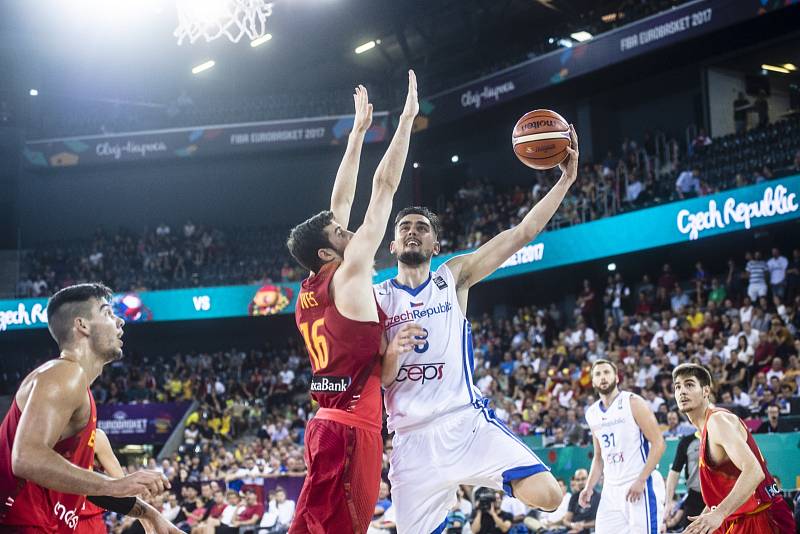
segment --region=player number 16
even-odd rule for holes
[[[324,317],[312,322],[310,330],[308,322],[300,323],[299,328],[310,356],[312,363],[313,371],[316,372],[327,367],[328,363],[328,348],[327,341],[324,335],[319,332],[320,328],[324,326]]]

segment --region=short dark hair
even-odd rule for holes
[[[673,381],[680,377],[690,376],[696,378],[702,387],[707,386],[713,386],[713,380],[711,375],[707,368],[699,364],[691,363],[684,363],[679,365],[673,370],[672,375]]]
[[[54,294],[49,300],[47,306],[48,328],[53,338],[60,347],[70,340],[74,319],[79,316],[91,314],[87,305],[92,299],[112,301],[113,292],[106,286],[101,283],[84,283],[63,288]]]
[[[287,246],[291,254],[300,265],[311,272],[319,272],[324,262],[318,255],[318,251],[323,248],[331,248],[330,240],[324,230],[333,220],[333,213],[326,209],[294,227],[290,232],[287,242]]]
[[[437,239],[441,232],[441,223],[439,217],[427,207],[421,206],[410,206],[400,210],[396,215],[394,223],[395,228],[404,217],[411,214],[415,214],[424,216],[430,221],[433,233]]]
[[[609,360],[605,359],[597,359],[592,365],[590,371],[590,375],[593,374],[594,369],[598,366],[604,364],[611,366],[613,369],[615,374],[618,375],[618,369],[615,363]]]

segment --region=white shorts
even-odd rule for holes
[[[397,534],[426,534],[441,531],[448,512],[456,503],[456,492],[459,484],[482,486],[504,491],[513,496],[510,482],[549,470],[534,453],[486,409],[477,409],[471,406],[457,412],[443,416],[423,427],[406,433],[395,433],[389,471],[393,506],[396,510]]]
[[[639,534],[658,534],[664,518],[665,487],[663,478],[658,471],[654,470],[647,482],[642,498],[634,502],[629,502],[626,498],[626,494],[631,484],[617,485],[603,485],[596,521],[595,534],[618,534],[622,533]]]

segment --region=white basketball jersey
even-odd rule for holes
[[[391,279],[374,286],[378,304],[387,316],[384,328],[390,341],[404,324],[415,323],[425,329],[424,344],[400,356],[399,371],[395,380],[385,391],[385,404],[388,416],[387,424],[390,432],[422,426],[438,416],[472,405],[478,406],[481,394],[473,384],[473,353],[471,328],[458,303],[454,278],[448,267],[443,264],[418,288],[408,288]]]
[[[649,451],[649,444],[635,420],[631,408],[631,401],[632,393],[625,391],[620,391],[610,407],[603,407],[599,400],[590,406],[586,412],[586,420],[594,436],[599,441],[603,463],[604,483],[616,485],[630,483],[641,474]]]

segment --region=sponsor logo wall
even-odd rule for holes
[[[497,104],[627,60],[652,51],[679,43],[744,21],[787,6],[790,2],[768,2],[761,0],[696,0],[599,35],[584,43],[575,43],[573,47],[560,49],[432,96],[423,103],[425,119],[417,124],[429,127],[477,112]]]
[[[488,279],[496,279],[643,250],[693,241],[735,231],[744,231],[763,226],[800,218],[800,174],[756,185],[658,206],[545,233],[513,255]],[[121,294],[114,297],[115,312],[129,322],[166,321],[271,315],[293,313],[300,287],[298,282],[275,284],[184,289]],[[0,333],[10,330],[46,327],[46,299],[22,299],[18,300],[0,300]],[[415,303],[409,309],[386,320],[387,327],[450,311],[450,303],[427,308],[423,303]],[[375,277],[376,283],[397,275],[395,267],[380,270]],[[454,256],[468,251],[433,258],[433,269]]]
[[[177,402],[173,403],[123,404],[97,405],[97,426],[105,431],[111,441],[116,444],[165,443],[175,427],[181,420],[192,403],[188,402]]]
[[[211,155],[251,153],[277,149],[344,144],[353,124],[353,116],[341,116],[252,123],[159,130],[99,136],[87,136],[29,141],[23,151],[24,160],[29,168],[41,169],[132,162],[143,162]],[[388,112],[374,113],[373,123],[365,138],[365,143],[378,143],[386,140],[388,129]]]

